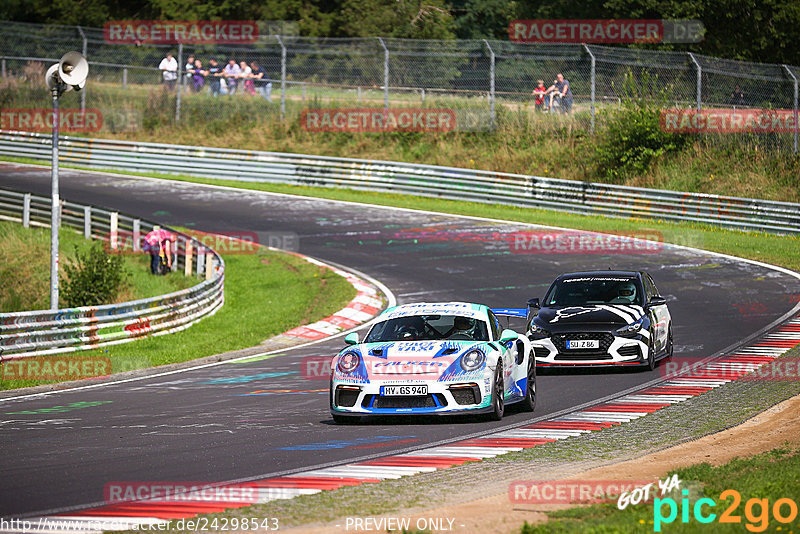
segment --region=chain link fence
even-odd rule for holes
[[[574,44],[529,44],[492,40],[416,40],[385,38],[308,38],[295,36],[261,35],[257,42],[244,45],[127,45],[106,43],[102,29],[4,22],[0,28],[2,75],[5,86],[27,82],[25,98],[5,99],[0,90],[0,108],[36,106],[50,101],[41,79],[46,68],[68,50],[80,50],[90,62],[90,75],[85,91],[64,95],[62,107],[97,108],[103,113],[102,131],[117,132],[151,126],[159,121],[217,121],[224,132],[226,120],[299,120],[303,110],[323,108],[445,108],[453,111],[459,131],[485,131],[520,120],[543,131],[568,129],[595,133],[606,111],[620,107],[631,89],[669,108],[714,110],[765,109],[794,111],[794,129],[765,133],[703,134],[714,143],[750,144],[797,153],[798,67],[735,61],[689,53]],[[267,74],[263,82],[223,79],[218,92],[212,77],[186,71],[190,56],[206,70],[212,57],[222,66],[230,61],[260,64]],[[560,72],[570,83],[571,98],[546,100],[546,106],[536,109],[532,92],[538,79],[550,87]],[[181,70],[177,87],[166,91],[158,65],[168,52],[173,52]]]

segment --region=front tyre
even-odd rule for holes
[[[502,360],[498,359],[496,370],[494,376],[492,391],[492,410],[489,414],[488,419],[494,421],[498,421],[502,420],[504,413],[504,394],[503,365]]]
[[[529,357],[526,385],[526,392],[525,396],[521,402],[520,405],[523,411],[532,412],[534,411],[536,402],[536,368],[534,355],[532,351],[530,352]]]
[[[654,351],[655,343],[655,334],[651,330],[650,334],[650,338],[648,342],[648,357],[644,365],[645,370],[650,371],[654,371],[656,366],[655,355],[655,349]]]

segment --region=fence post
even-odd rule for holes
[[[3,58],[0,63],[1,65],[0,69],[1,69],[0,75],[4,78],[6,78],[6,60],[7,59]]]
[[[128,70],[127,68],[123,68],[122,87],[122,88],[124,91],[127,87],[127,78]]]
[[[793,91],[793,116],[794,122],[793,153],[798,153],[798,130],[800,127],[798,124],[798,79],[787,65],[782,65],[786,71],[793,80],[794,84]]]
[[[181,98],[186,77],[184,72],[183,57],[183,43],[178,43],[178,72],[179,80],[177,86],[175,121],[180,122]]]
[[[205,266],[205,262],[206,256],[208,252],[206,248],[198,245],[196,272],[198,276],[202,275],[204,271]]]
[[[77,29],[81,36],[82,40],[82,53],[84,57],[88,62],[87,45],[87,39],[85,34],[81,27],[77,25]],[[86,86],[81,91],[81,111],[84,112],[86,107]]]
[[[596,87],[596,59],[594,55],[586,44],[583,44],[584,50],[590,55],[591,70],[590,75],[591,85],[590,92],[591,96],[590,113],[590,133],[594,134],[595,128],[595,109]]]
[[[110,234],[109,238],[110,244],[110,248],[115,251],[118,247],[118,219],[119,215],[118,212],[111,212],[110,217]]]
[[[701,104],[702,74],[702,69],[700,65],[693,54],[689,52],[686,52],[695,66],[697,71],[696,84],[696,105],[698,112],[701,108]]]
[[[205,280],[211,280],[213,276],[214,268],[213,263],[213,256],[209,255],[209,256],[205,261]]]
[[[141,231],[140,226],[141,222],[140,219],[134,219],[132,223],[133,244],[132,245],[133,251],[138,252],[140,249],[140,245]]]
[[[281,118],[284,119],[286,111],[286,54],[287,56],[286,48],[280,36],[276,34],[276,38],[281,48],[281,102],[280,106],[281,114]]]
[[[306,97],[306,83],[304,82],[302,82],[302,101],[303,105],[305,105]]]
[[[192,272],[193,243],[191,240],[187,240],[185,246],[185,253],[186,257],[185,258],[184,275],[188,277]]]
[[[84,239],[91,239],[92,232],[91,213],[91,206],[84,206]]]
[[[487,39],[483,39],[484,43],[485,43],[490,55],[490,128],[494,131],[495,123],[495,55]]]
[[[24,228],[28,228],[30,224],[30,208],[31,196],[30,192],[23,195],[23,204],[22,223]]]
[[[378,36],[378,40],[384,51],[384,113],[388,115],[389,101],[389,52],[382,38]]]

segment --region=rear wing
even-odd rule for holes
[[[496,308],[491,310],[494,314],[498,316],[511,317],[519,317],[527,320],[528,314],[528,308]]]

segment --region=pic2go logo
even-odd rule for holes
[[[653,520],[655,532],[661,532],[663,524],[671,524],[676,520],[679,512],[681,516],[681,522],[685,524],[690,523],[690,509],[695,520],[700,523],[706,524],[714,522],[718,515],[710,511],[719,504],[712,498],[701,498],[695,501],[693,507],[689,502],[687,489],[683,489],[680,507],[674,498],[655,498],[654,503],[654,513]],[[746,521],[745,528],[751,532],[763,532],[768,528],[770,520],[770,512],[777,522],[785,524],[792,523],[798,516],[798,507],[796,502],[788,498],[776,499],[771,508],[769,499],[750,498],[745,504],[744,513]],[[741,494],[735,490],[729,489],[720,493],[719,500],[726,501],[732,497],[732,501],[719,517],[718,523],[742,524],[742,517],[736,513],[742,499]]]

